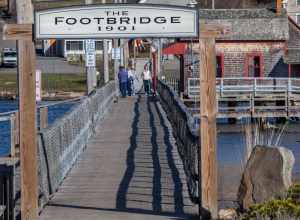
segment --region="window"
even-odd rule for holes
[[[300,6],[300,0],[296,0],[297,6]]]
[[[299,25],[300,23],[300,14],[296,14],[296,21]],[[300,5],[299,4],[299,6],[300,6]]]
[[[221,55],[217,55],[216,60],[216,77],[219,78],[224,77],[224,56],[222,53]]]
[[[246,76],[251,77],[261,77],[263,74],[262,64],[263,60],[262,59],[262,55],[260,54],[256,55],[249,55],[247,56],[246,65]]]
[[[103,50],[103,41],[95,41],[95,50],[98,51]]]
[[[83,41],[66,41],[66,49],[69,51],[82,51],[83,49]]]
[[[95,50],[97,50],[98,51],[103,49],[103,45],[102,41],[95,41]]]

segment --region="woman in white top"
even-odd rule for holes
[[[128,73],[128,86],[127,84],[128,88],[127,86],[128,94],[129,96],[134,95],[135,95],[134,84],[135,73],[133,69],[130,67],[129,66]]]
[[[142,74],[144,85],[145,94],[148,95],[150,95],[151,89],[151,80],[152,78],[150,70],[149,70],[146,68],[145,68]]]

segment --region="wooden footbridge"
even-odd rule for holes
[[[17,24],[8,24],[4,26],[4,38],[8,40],[18,40],[19,106],[19,132],[20,157],[13,156],[2,160],[0,184],[0,209],[4,219],[13,219],[21,213],[22,220],[36,220],[38,211],[40,220],[79,219],[131,219],[183,219],[202,218],[218,218],[218,200],[216,142],[216,112],[215,67],[215,39],[230,32],[228,28],[217,24],[199,24],[197,10],[185,7],[172,7],[159,5],[110,5],[61,8],[36,12],[34,17],[31,0],[17,0]],[[158,96],[154,98],[141,96],[133,98],[122,99],[115,104],[118,82],[111,81],[100,89],[91,92],[93,85],[91,72],[95,69],[93,49],[87,46],[88,96],[84,98],[69,112],[61,119],[48,126],[39,126],[39,131],[36,136],[35,54],[33,40],[33,34],[35,39],[63,39],[68,38],[77,39],[165,37],[199,38],[201,93],[201,137],[199,141],[199,131],[194,129],[191,112],[168,85],[158,81]],[[292,99],[287,89],[285,113],[290,116],[290,108],[298,99]],[[258,90],[255,85],[255,99],[250,95],[251,108],[255,110],[257,102],[263,103],[266,99],[256,100]],[[106,16],[104,28],[96,24],[103,18],[98,15]],[[229,102],[234,102],[236,91],[232,91]],[[109,16],[121,16],[112,24]],[[129,32],[124,23],[132,25]],[[144,18],[148,19],[149,26],[145,26]],[[221,92],[227,86],[221,83]],[[284,100],[274,99],[279,104]],[[238,112],[236,108],[229,111]],[[161,62],[158,55],[156,61]],[[142,14],[146,17],[136,17]],[[253,110],[250,115],[255,116]],[[271,109],[268,105],[265,110]]]
[[[198,196],[197,159],[198,139],[188,123],[184,121],[185,115],[184,109],[177,107],[173,113],[182,114],[176,120],[183,120],[181,124],[175,125],[176,121],[171,120],[172,116],[164,110],[169,109],[167,99],[173,98],[171,89],[163,84],[159,84],[159,91],[165,91],[160,103],[159,97],[147,97],[142,94],[134,97],[130,97],[114,102],[115,92],[115,83],[111,82],[91,96],[77,100],[72,109],[62,118],[48,125],[44,124],[43,120],[39,120],[38,150],[39,172],[39,207],[41,220],[90,219],[140,219],[198,219]],[[3,213],[4,219],[13,219],[20,214],[20,192],[18,150],[15,159],[10,158],[0,160],[2,169],[7,170],[1,173],[0,183],[1,187],[0,205],[6,209]],[[11,117],[3,116],[0,120],[10,120],[14,124],[16,112]],[[18,148],[18,143],[12,141],[12,149]],[[46,111],[40,115],[41,119],[49,116]],[[12,125],[12,139],[17,132]],[[178,134],[184,130],[185,134]]]

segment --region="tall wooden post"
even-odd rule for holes
[[[202,217],[217,219],[218,217],[218,203],[217,194],[218,190],[217,173],[217,164],[216,141],[216,78],[216,62],[215,43],[215,39],[211,37],[202,38],[200,34],[199,46],[200,44],[200,113],[201,119],[200,138],[200,144],[201,148],[199,158],[201,158],[201,162],[199,162],[199,172],[201,169],[201,180],[199,190],[201,192],[202,200],[202,209],[201,211]]]
[[[36,113],[35,74],[35,50],[32,40],[18,40],[18,63],[19,85],[19,96],[20,130],[20,152],[21,174],[21,214],[22,220],[33,220],[37,219],[38,213],[38,189],[37,166],[37,154],[36,131]],[[16,0],[17,16],[17,20],[18,24],[33,24],[33,8],[31,0]]]
[[[216,93],[216,61],[215,42],[215,38],[231,34],[231,25],[210,24],[200,23],[199,44],[199,55],[200,63],[199,67],[200,77],[200,117],[201,121],[200,132],[200,143],[198,167],[199,173],[199,187],[200,207],[201,219],[218,219],[218,192],[217,169],[217,148],[216,125],[217,106]]]

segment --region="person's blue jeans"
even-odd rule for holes
[[[151,87],[150,80],[145,80],[143,81],[144,83],[144,90],[146,95],[150,95]]]
[[[127,82],[121,82],[121,93],[122,97],[126,97],[127,93]]]
[[[133,81],[132,80],[128,80],[127,85],[128,96],[131,96],[133,91],[132,92],[132,87]]]

